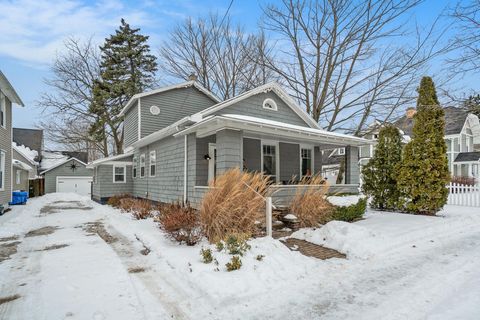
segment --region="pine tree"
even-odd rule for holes
[[[156,57],[150,54],[150,48],[147,43],[148,37],[139,33],[140,29],[132,29],[128,23],[121,19],[121,24],[114,34],[105,40],[104,45],[100,47],[101,53],[101,78],[95,84],[93,89],[95,100],[90,107],[90,111],[98,117],[99,123],[92,126],[90,131],[94,133],[100,128],[107,126],[114,141],[117,153],[123,152],[123,138],[121,128],[122,118],[118,116],[123,107],[134,94],[139,93],[152,86],[155,80],[154,76],[157,69]]]
[[[446,204],[448,193],[446,186],[450,178],[446,153],[446,145],[444,139],[444,130],[445,124],[444,111],[439,105],[433,81],[430,77],[423,77],[418,90],[419,96],[417,102],[417,112],[414,118],[414,122],[412,140],[406,145],[400,169],[398,183],[401,190],[405,195],[405,209],[410,212],[422,214],[434,214]]]
[[[382,128],[379,133],[378,142],[373,157],[362,170],[363,181],[362,188],[364,193],[371,198],[371,207],[383,210],[393,210],[397,209],[399,202],[401,196],[397,186],[398,172],[396,168],[399,164],[401,160],[402,148],[402,137],[399,130],[391,125]]]

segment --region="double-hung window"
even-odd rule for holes
[[[154,177],[156,174],[156,151],[150,151],[149,156],[149,173],[150,177]]]
[[[140,157],[140,176],[141,178],[145,177],[145,154],[141,154]]]
[[[17,168],[16,173],[16,183],[18,186],[21,182],[21,170],[18,170]]]
[[[313,175],[312,174],[312,149],[305,148],[301,148],[301,171],[302,177],[309,176]]]
[[[133,158],[132,173],[132,177],[135,178],[137,177],[137,162],[138,162],[136,157]]]
[[[266,175],[270,176],[270,177],[272,181],[276,181],[277,180],[277,176],[276,159],[277,149],[276,145],[263,144],[262,148],[263,160],[263,173]]]
[[[0,126],[4,128],[6,128],[6,100],[5,96],[1,91],[0,94]]]
[[[126,181],[126,167],[123,165],[119,166],[115,165],[113,167],[113,182],[116,183],[125,183]]]
[[[5,152],[0,150],[0,190],[4,190],[5,186],[5,159],[6,155]]]

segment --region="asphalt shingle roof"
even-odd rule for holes
[[[462,152],[464,153],[459,153],[455,159],[454,162],[459,162],[474,161],[478,161],[480,158],[480,152]]]

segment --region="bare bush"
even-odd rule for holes
[[[119,194],[113,196],[108,199],[107,204],[115,208],[120,208],[122,198],[123,199],[127,198],[131,198],[133,197],[129,194]]]
[[[327,200],[326,197],[329,187],[325,182],[321,176],[317,175],[312,177],[304,177],[300,182],[295,195],[290,206],[293,213],[299,221],[299,227],[315,227],[320,224],[324,224],[328,222],[332,219],[333,207]]]
[[[119,208],[123,211],[131,213],[134,218],[138,220],[147,218],[152,216],[152,214],[155,209],[153,204],[150,200],[144,199],[128,198],[124,198],[120,200]]]
[[[473,177],[454,176],[451,178],[451,182],[454,183],[464,185],[472,186],[476,184],[476,179]]]
[[[209,241],[213,243],[222,240],[229,234],[234,234],[243,233],[252,234],[255,230],[255,222],[265,213],[265,201],[263,197],[266,196],[269,184],[269,178],[259,173],[245,173],[236,168],[228,171],[216,178],[215,182],[210,184],[210,189],[205,195],[202,202],[200,210],[200,222]]]
[[[195,245],[203,236],[199,221],[199,216],[195,209],[188,205],[184,205],[178,202],[175,203],[167,204],[161,206],[159,215],[155,217],[155,221],[159,222],[161,228],[174,240],[181,243],[184,242],[190,246]]]

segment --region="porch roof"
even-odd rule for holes
[[[373,141],[345,134],[330,132],[325,130],[306,127],[270,120],[255,117],[233,114],[223,114],[209,117],[173,135],[180,136],[196,132],[198,137],[204,137],[212,134],[222,129],[234,129],[278,136],[282,136],[306,141],[340,145],[348,145],[359,146],[372,144]]]

